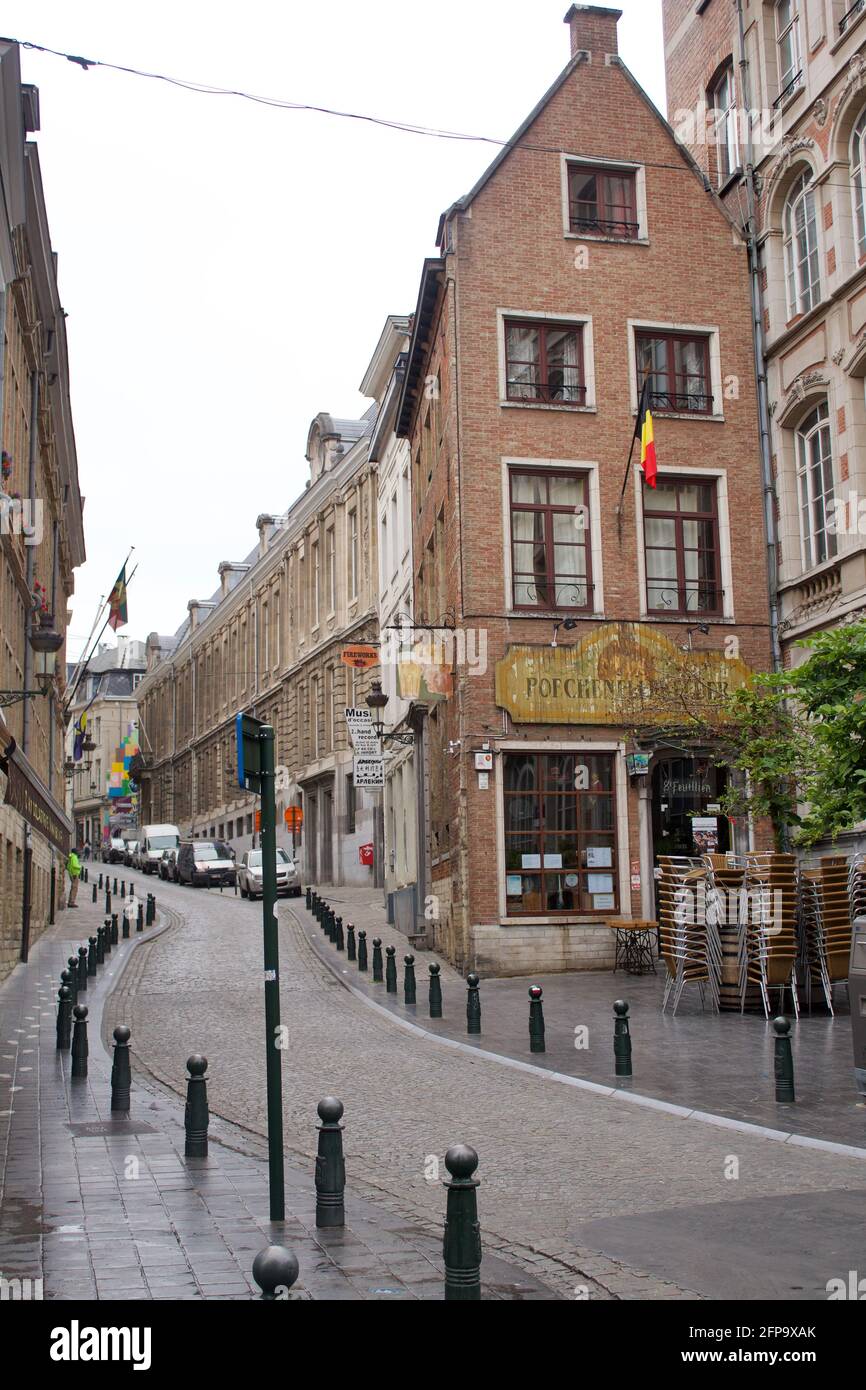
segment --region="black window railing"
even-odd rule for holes
[[[607,220],[592,216],[586,216],[579,214],[572,210],[570,217],[570,230],[575,233],[587,232],[624,240],[636,240],[640,232],[639,223],[625,220]]]
[[[518,596],[515,606],[524,609],[538,609],[543,611],[564,610],[587,610],[591,608],[595,587],[594,583],[577,578],[566,581],[560,577],[546,580],[537,575],[517,572],[514,576],[515,586]]]
[[[507,382],[508,400],[553,404],[563,404],[582,405],[586,403],[587,389],[585,385],[564,384],[560,381],[553,381],[544,383],[530,380],[509,378]]]
[[[648,607],[651,612],[687,615],[691,613],[716,614],[721,611],[725,591],[713,583],[702,581],[677,587],[648,580]]]
[[[790,80],[779,94],[773,103],[773,109],[775,110],[781,107],[787,99],[795,93],[803,84],[804,73],[801,68]]]
[[[682,413],[708,414],[712,412],[714,396],[705,394],[687,393],[656,392],[652,391],[649,394],[650,410],[658,412],[668,411]]]
[[[853,23],[857,16],[863,12],[866,7],[866,0],[855,0],[855,2],[847,12],[842,17],[839,23],[840,34],[844,35],[848,29]]]

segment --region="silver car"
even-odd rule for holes
[[[238,868],[237,877],[241,896],[253,899],[263,894],[262,850],[250,850],[245,853]],[[296,867],[284,849],[278,848],[276,852],[277,884],[277,893],[299,896],[302,890]]]

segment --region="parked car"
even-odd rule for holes
[[[142,825],[140,835],[137,865],[145,874],[159,873],[159,863],[165,850],[176,849],[180,843],[180,833],[177,827],[169,824]]]
[[[175,881],[174,876],[174,872],[178,851],[175,849],[165,849],[158,863],[158,874],[159,878],[165,881]]]
[[[125,849],[123,858],[123,862],[126,867],[131,868],[137,867],[136,855],[138,848],[138,840],[127,840],[125,843]]]
[[[126,847],[124,840],[118,836],[112,836],[109,842],[108,849],[107,862],[112,865],[117,864],[123,864]],[[105,859],[105,852],[103,856]]]
[[[263,887],[262,850],[248,850],[243,856],[237,871],[237,880],[241,896],[252,899],[262,895]],[[276,853],[277,863],[277,893],[299,896],[302,890],[296,866],[284,849],[279,846]]]
[[[177,860],[177,883],[189,883],[192,886],[234,886],[236,882],[236,869],[234,860],[221,852],[216,843],[211,841],[198,840],[181,844]]]

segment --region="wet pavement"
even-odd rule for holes
[[[212,1120],[209,1158],[185,1160],[182,1103],[160,1087],[134,1076],[129,1116],[110,1113],[110,1057],[101,1040],[103,1013],[130,962],[177,919],[170,910],[160,913],[155,928],[115,947],[78,1002],[88,1005],[89,1057],[88,1078],[72,1080],[70,1052],[56,1050],[55,1000],[66,958],[101,924],[103,894],[94,907],[89,885],[82,885],[79,909],[69,912],[35,944],[28,965],[18,967],[0,988],[0,1276],[29,1281],[45,1300],[248,1299],[258,1293],[250,1275],[254,1255],[268,1243],[288,1244],[301,1262],[293,1299],[406,1301],[442,1299],[441,1224],[411,1222],[396,1202],[373,1202],[347,1188],[347,1226],[327,1232],[316,1228],[313,1168],[286,1163],[286,1223],[269,1222],[267,1164],[246,1149],[245,1137],[224,1121]],[[548,1299],[558,1297],[542,1280],[487,1251],[481,1268],[484,1299]],[[154,880],[140,880],[139,893],[154,889]]]
[[[854,1083],[852,1030],[845,984],[834,987],[834,1019],[813,999],[813,1013],[803,1012],[791,1031],[797,1102],[783,1105],[775,1102],[773,1030],[761,1013],[716,1013],[701,1007],[699,992],[693,985],[685,990],[676,1015],[660,1012],[665,979],[663,962],[657,962],[657,975],[635,976],[607,971],[481,980],[482,1033],[475,1037],[466,1033],[466,982],[439,955],[416,950],[417,1004],[403,1003],[403,957],[410,949],[406,937],[386,923],[380,893],[324,885],[319,891],[343,917],[384,943],[397,947],[398,995],[389,994],[333,948],[300,898],[289,905],[314,949],[342,979],[384,1008],[434,1034],[564,1075],[653,1098],[686,1109],[862,1150],[866,1159],[866,1110]],[[634,1078],[620,1083],[614,1074],[612,1005],[619,998],[629,1002]],[[530,1052],[528,987],[537,983],[544,987],[545,1053]],[[441,963],[443,1019],[430,1019],[428,1004],[429,962]]]

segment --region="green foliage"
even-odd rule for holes
[[[729,792],[724,806],[729,815],[746,813],[771,819],[779,839],[784,827],[798,826],[797,841],[805,846],[836,835],[866,818],[866,620],[826,631],[799,645],[809,650],[809,657],[795,670],[757,677],[749,688],[733,692],[724,710],[727,726],[724,762],[747,776],[747,788]],[[797,812],[798,804],[808,806],[802,819]]]

